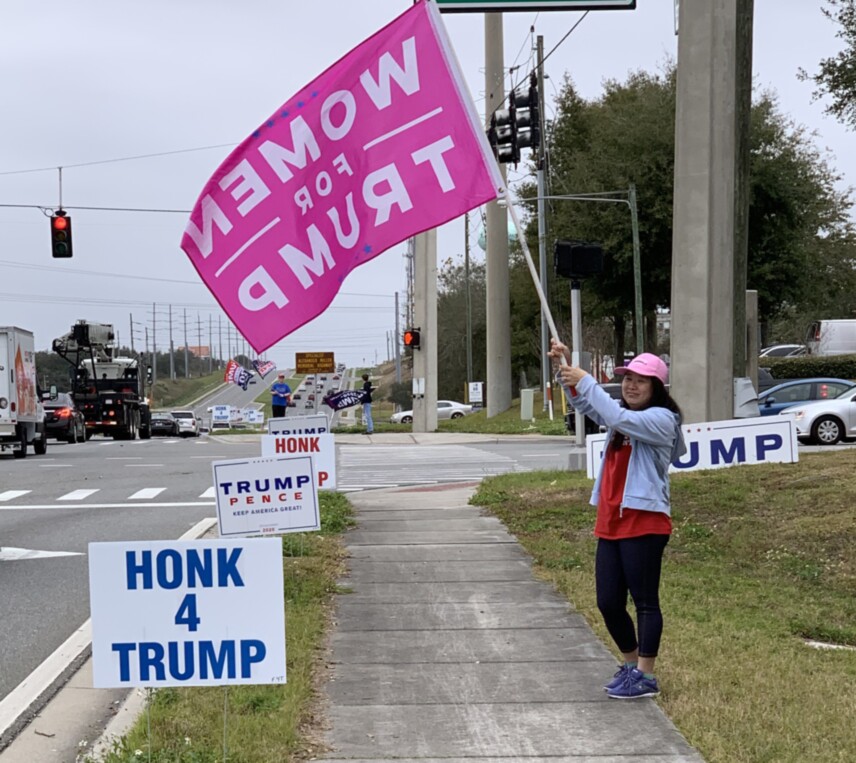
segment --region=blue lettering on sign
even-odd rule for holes
[[[211,553],[211,549],[203,549],[201,555],[198,549],[166,549],[159,551],[153,563],[151,550],[144,550],[139,555],[134,551],[126,551],[126,580],[128,590],[151,589],[156,585],[161,588],[171,590],[184,586],[188,588],[210,588],[215,587],[214,577],[216,572],[216,587],[244,587],[244,583],[237,566],[243,548],[216,548],[216,556]]]
[[[327,428],[323,426],[319,426],[317,427],[302,427],[294,429],[278,429],[272,430],[268,433],[272,435],[286,436],[304,434],[323,434],[328,432]]]
[[[251,679],[253,665],[262,662],[266,655],[266,646],[260,639],[244,639],[237,642],[233,640],[225,640],[216,644],[210,640],[178,642],[174,641],[167,642],[166,649],[160,642],[112,643],[112,651],[119,655],[119,677],[122,682],[131,682],[132,656],[136,653],[137,661],[136,668],[141,682],[165,681],[167,672],[175,681],[186,681],[198,674],[201,679],[235,679],[240,671],[240,678]]]
[[[695,467],[699,462],[699,447],[697,442],[689,442],[688,452],[683,456],[689,458],[689,460],[676,459],[673,464],[676,468],[683,469]]]
[[[756,452],[759,460],[766,460],[767,451],[772,451],[777,450],[783,446],[783,438],[777,434],[756,435]]]
[[[724,441],[720,440],[711,440],[711,463],[715,465],[719,464],[721,456],[724,460],[724,463],[733,463],[736,455],[737,464],[746,462],[745,441],[743,438],[737,438],[732,441],[730,448],[726,450]]]

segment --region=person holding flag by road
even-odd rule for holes
[[[272,416],[275,418],[285,417],[288,404],[291,402],[292,390],[285,380],[285,374],[281,371],[270,389],[272,396]]]
[[[682,412],[667,390],[668,368],[658,356],[644,352],[614,372],[622,377],[621,401],[614,400],[586,371],[571,365],[569,348],[553,338],[549,357],[562,363],[557,374],[571,406],[607,429],[607,441],[590,502],[597,507],[594,535],[598,538],[595,562],[596,601],[608,631],[622,655],[623,663],[604,688],[610,698],[633,699],[658,695],[661,691],[653,672],[664,625],[658,597],[663,554],[672,531],[669,472],[670,464],[686,451],[681,425]],[[636,625],[627,610],[628,592],[636,608]]]

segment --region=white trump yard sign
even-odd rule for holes
[[[275,435],[320,434],[330,433],[329,423],[326,415],[322,413],[305,416],[268,418],[268,434]]]
[[[317,497],[317,479],[311,456],[303,456],[260,458],[212,462],[220,537],[234,537],[320,530],[320,516]]]
[[[96,688],[150,686],[199,686],[284,683],[286,679],[285,623],[281,541],[272,538],[248,540],[113,542],[89,543],[89,569],[92,633],[93,684]]]
[[[312,458],[317,480],[317,489],[325,489],[334,490],[336,486],[336,457],[334,436],[330,434],[294,434],[290,435],[261,435],[261,456],[266,457],[285,455],[308,455]]]
[[[772,416],[744,419],[738,419],[683,425],[682,429],[688,451],[670,465],[670,472],[720,468],[743,464],[778,463],[798,462],[798,445],[795,423],[791,417]],[[603,454],[606,435],[601,433],[587,438],[587,477],[594,479]]]

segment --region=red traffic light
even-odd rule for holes
[[[71,219],[64,210],[58,209],[51,217],[51,230],[52,256],[55,258],[67,258],[72,257],[72,240]]]

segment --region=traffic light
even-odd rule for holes
[[[59,209],[50,217],[51,227],[52,255],[55,258],[68,258],[72,257],[72,236],[71,219],[64,210]]]
[[[412,349],[420,349],[421,335],[421,330],[418,328],[409,328],[411,329],[406,329],[403,335],[404,343],[405,347]]]
[[[492,115],[490,127],[487,132],[488,140],[499,163],[519,163],[521,156],[520,150],[524,148],[538,149],[541,140],[540,127],[540,104],[536,73],[530,74],[529,87],[525,90],[514,89],[509,95],[508,108],[496,110]]]

